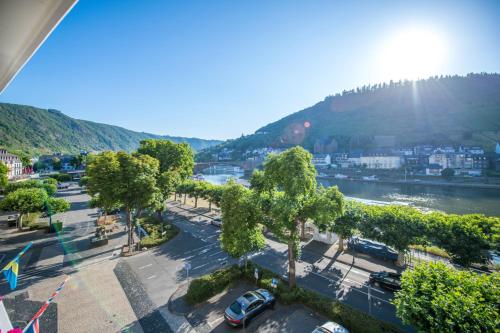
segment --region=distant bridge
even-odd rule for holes
[[[195,174],[200,173],[204,170],[208,168],[217,166],[218,167],[227,167],[229,168],[234,167],[238,167],[242,169],[243,171],[248,172],[254,169],[261,164],[261,162],[251,161],[230,161],[226,162],[208,162],[196,163],[194,168],[194,172]]]

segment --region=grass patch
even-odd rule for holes
[[[163,236],[162,233],[162,229],[161,222],[157,218],[153,216],[148,215],[140,218],[139,221],[142,227],[148,234],[148,236],[141,239],[140,243],[142,247],[146,247],[148,248],[152,247],[157,246],[175,237],[179,233],[179,229],[175,226],[169,223],[163,223]]]
[[[444,250],[438,247],[434,246],[413,245],[412,246],[411,244],[410,248],[426,253],[432,254],[438,256],[449,259],[451,259],[450,255]]]
[[[286,282],[277,275],[270,271],[249,262],[246,268],[235,266],[221,269],[192,281],[188,289],[186,296],[186,301],[191,304],[196,304],[205,301],[224,290],[237,281],[243,278],[255,285],[254,270],[257,267],[260,273],[260,278],[258,282],[258,286],[272,291],[271,284],[272,279],[275,278],[279,281],[277,289],[274,293],[278,300],[285,304],[300,303],[323,315],[329,319],[341,324],[345,327],[352,333],[362,332],[377,333],[387,332],[392,333],[401,332],[401,329],[395,325],[379,320],[344,303],[322,296],[315,292],[299,287],[289,288]]]

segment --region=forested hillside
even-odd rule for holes
[[[342,151],[357,149],[375,148],[386,145],[406,146],[420,144],[454,144],[483,145],[485,149],[491,151],[494,147],[495,142],[500,140],[500,74],[471,74],[464,77],[457,76],[437,77],[417,81],[393,82],[361,87],[330,96],[313,106],[288,116],[261,128],[254,134],[224,143],[220,146],[243,151],[249,148],[264,147],[287,147],[299,144],[313,151],[315,147],[327,147],[331,150]]]
[[[82,150],[96,151],[109,150],[122,150],[131,151],[137,148],[140,140],[150,138],[163,138],[178,142],[188,142],[196,151],[220,143],[220,141],[178,137],[162,136],[147,133],[131,131],[120,127],[71,118],[56,110],[47,110],[23,105],[0,103],[0,147],[15,150],[20,150],[30,153],[46,153],[53,152],[76,153]]]

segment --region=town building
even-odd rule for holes
[[[441,165],[434,163],[430,164],[426,167],[426,169],[425,174],[429,176],[440,176],[443,169]]]
[[[0,161],[4,163],[7,167],[8,168],[7,177],[10,181],[10,179],[14,179],[21,176],[23,173],[23,168],[21,160],[18,156],[10,153],[3,149],[0,149]]]
[[[379,154],[371,154],[367,156],[360,156],[360,164],[365,167],[369,169],[399,169],[402,165],[402,158],[399,156]]]
[[[313,154],[312,163],[317,167],[326,167],[330,165],[331,163],[331,158],[330,154]]]

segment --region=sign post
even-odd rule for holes
[[[368,284],[368,297],[369,313],[371,316],[371,286],[372,285]]]
[[[272,287],[274,291],[276,291],[278,283],[278,280],[276,278],[272,278],[271,284],[271,288]]]
[[[188,288],[189,286],[189,271],[191,268],[191,264],[188,262],[187,261],[184,265],[184,267],[186,271],[186,275],[188,283]]]

